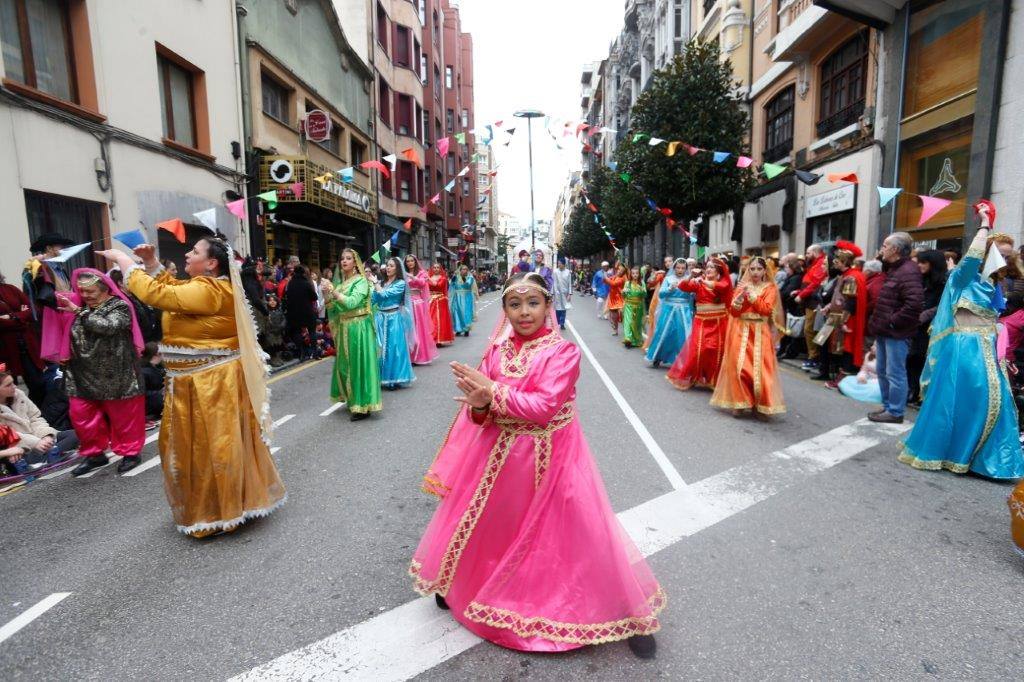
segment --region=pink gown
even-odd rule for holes
[[[527,341],[512,337],[489,348],[480,370],[498,383],[494,401],[482,424],[475,423],[467,408],[461,410],[425,481],[425,490],[441,496],[441,502],[414,555],[410,570],[417,592],[444,596],[453,616],[470,631],[501,646],[526,651],[560,651],[654,633],[661,627],[657,617],[667,599],[649,568],[615,516],[580,426],[574,400],[580,360],[579,348],[546,329],[546,333]]]
[[[430,313],[430,306],[429,273],[421,269],[417,275],[407,275],[407,284],[412,293],[412,304],[416,333],[416,344],[411,353],[412,364],[421,365],[430,364],[439,354],[433,336],[433,324]]]

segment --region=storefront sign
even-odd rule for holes
[[[852,184],[805,198],[805,218],[807,218],[850,210],[855,207],[855,186]]]
[[[332,124],[330,117],[321,110],[312,110],[307,113],[304,121],[306,136],[310,141],[319,142],[323,142],[330,139]]]
[[[302,202],[372,223],[377,220],[377,206],[372,193],[355,182],[345,183],[336,171],[303,157],[266,156],[260,159],[260,191],[277,190],[279,205],[284,206],[294,202]],[[295,183],[302,183],[302,191],[297,193],[294,187]]]

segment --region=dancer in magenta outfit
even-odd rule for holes
[[[413,308],[413,315],[416,333],[416,343],[412,353],[412,363],[418,365],[430,364],[439,354],[434,340],[433,323],[431,319],[430,304],[429,273],[422,267],[418,258],[411,254],[405,257],[406,279],[410,292]]]
[[[655,656],[654,634],[660,627],[658,616],[667,600],[652,572],[617,520],[581,429],[575,406],[575,385],[579,374],[580,350],[560,337],[550,325],[551,293],[538,273],[515,273],[503,293],[503,308],[511,327],[510,333],[495,333],[479,370],[452,362],[462,408],[425,480],[424,488],[442,500],[416,551],[410,569],[417,592],[433,595],[464,627],[496,644],[517,650],[554,652],[625,639],[638,657]]]

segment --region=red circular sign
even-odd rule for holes
[[[305,122],[305,130],[307,139],[316,142],[323,142],[330,139],[332,123],[330,117],[324,112],[320,110],[313,110],[306,113]]]

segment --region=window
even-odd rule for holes
[[[705,17],[710,13],[716,4],[717,0],[703,0],[703,11]]]
[[[421,52],[420,55],[420,75],[421,81],[424,86],[429,85],[429,69],[427,55]]]
[[[73,49],[68,3],[57,0],[0,0],[0,40],[2,44],[4,65],[7,78],[62,100],[75,103],[79,102],[74,66]]]
[[[33,241],[48,232],[55,232],[77,243],[101,241],[103,237],[102,204],[80,200],[74,198],[25,190],[24,195],[27,220],[30,240]],[[96,266],[95,257],[87,250],[71,258],[66,265],[67,272],[72,272],[75,268]]]
[[[381,76],[378,76],[378,97],[379,115],[384,124],[390,127],[391,123],[391,90]]]
[[[454,120],[455,118],[453,109],[448,108],[446,114],[446,130],[449,134],[454,132]]]
[[[455,216],[456,212],[455,209],[456,205],[455,198],[449,195],[448,200],[448,216]]]
[[[455,155],[450,152],[447,156],[447,171],[450,177],[455,174],[455,166],[456,162]]]
[[[399,93],[396,97],[395,124],[396,132],[403,135],[410,135],[413,125],[413,101],[411,96]]]
[[[391,177],[385,178],[384,174],[379,174],[379,186],[381,193],[388,197],[392,197],[392,181]],[[382,148],[379,153],[383,157],[389,156],[390,152]]]
[[[770,162],[781,159],[791,152],[793,147],[794,103],[794,93],[795,87],[791,85],[780,92],[765,106],[766,125],[765,142],[765,148],[763,152],[763,161]]]
[[[410,67],[412,63],[410,49],[410,32],[408,28],[400,25],[396,25],[395,35],[394,56],[394,64],[403,67]]]
[[[467,109],[462,109],[461,116],[461,125],[463,129],[469,129],[469,115]]]
[[[852,38],[839,48],[822,63],[820,71],[821,81],[819,119],[817,125],[817,136],[821,138],[856,122],[859,116],[863,113],[865,101],[867,66],[867,33],[863,32]]]
[[[424,75],[423,70],[423,65],[425,64],[425,60],[419,41],[413,36],[412,43],[412,59],[410,64],[410,68],[416,71],[422,81]]]
[[[432,18],[432,28],[433,40],[435,44],[440,45],[439,28],[439,23],[438,14],[436,10],[434,10]]]
[[[426,19],[425,12],[426,4],[425,0],[415,0],[415,4],[417,7],[418,14],[421,26],[426,26]]]
[[[445,84],[447,89],[452,89],[453,85],[453,71],[451,66],[446,65],[445,70]]]
[[[425,175],[423,169],[416,168],[417,195],[421,203],[426,198],[425,185]]]
[[[431,143],[430,111],[427,109],[421,109],[421,119],[420,123],[423,134],[422,143],[426,145]]]
[[[415,194],[413,185],[415,181],[415,170],[411,163],[405,162],[399,163],[399,198],[403,201],[415,201]]]
[[[470,194],[470,182],[468,178],[463,178],[462,183],[462,195],[468,197]]]
[[[289,125],[288,107],[290,91],[267,73],[262,71],[261,76],[262,112],[286,125]]]
[[[382,5],[378,1],[376,10],[377,36],[377,41],[386,54],[388,50],[389,21]]]
[[[436,118],[434,120],[434,136],[435,140],[441,139],[444,135],[440,120]]]
[[[439,103],[441,99],[441,88],[437,87],[440,82],[440,71],[437,65],[435,64],[433,69],[434,73],[434,82],[435,86],[434,91],[434,97]]]
[[[163,132],[165,138],[189,147],[196,147],[195,107],[193,89],[193,74],[163,55],[158,55],[158,69],[159,73]]]
[[[350,157],[349,161],[352,166],[357,166],[366,161],[367,146],[353,136],[350,136]]]
[[[416,139],[420,141],[421,143],[424,142],[424,112],[420,105],[413,100],[415,112],[414,115],[414,119],[416,127]]]

